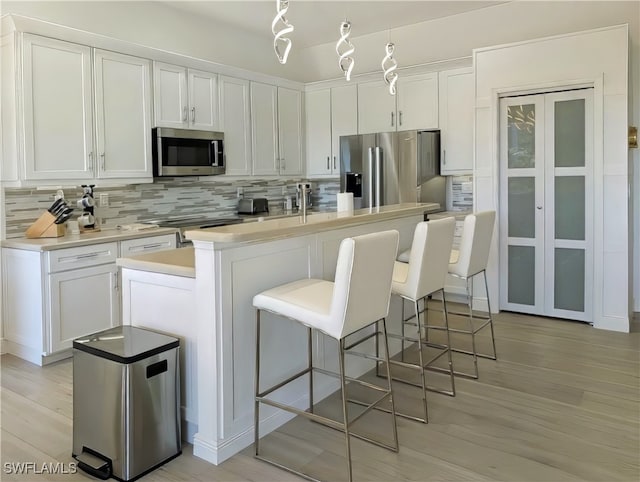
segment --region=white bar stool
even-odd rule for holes
[[[428,390],[455,396],[455,387],[453,365],[448,330],[446,344],[433,343],[423,337],[423,332],[427,335],[426,331],[428,323],[427,296],[441,291],[444,326],[448,328],[446,301],[444,290],[455,227],[455,218],[451,217],[438,220],[419,223],[416,227],[410,252],[408,256],[408,263],[395,261],[392,286],[392,295],[400,296],[403,301],[402,307],[404,319],[404,299],[414,304],[414,314],[403,320],[401,335],[390,334],[387,336],[402,339],[402,360],[391,360],[391,364],[419,370],[421,381],[420,385],[398,377],[392,377],[395,380],[422,388],[424,413],[422,418],[398,412],[399,416],[427,423],[428,419],[426,392]],[[425,370],[444,355],[448,355],[448,369],[450,377],[450,390],[444,390],[426,385]],[[404,350],[406,341],[418,344],[419,364],[404,362]],[[439,352],[429,360],[425,360],[423,352],[424,347],[437,348]],[[405,324],[416,325],[417,337],[407,336],[405,332]],[[423,300],[424,310],[419,309],[419,300]],[[420,316],[423,312],[422,322]]]
[[[387,231],[344,239],[340,245],[334,282],[317,279],[303,279],[273,288],[256,295],[252,301],[256,310],[256,360],[254,429],[256,458],[306,478],[310,476],[260,455],[259,424],[259,406],[263,403],[307,418],[344,432],[346,441],[346,452],[349,480],[352,480],[352,466],[350,449],[350,434],[397,452],[398,448],[397,430],[391,382],[385,318],[388,314],[394,261],[397,251],[399,235],[396,230]],[[260,390],[260,311],[266,311],[298,322],[308,327],[308,367],[285,380],[267,389]],[[313,367],[311,335],[313,328],[338,341],[339,349],[339,378],[341,384],[343,423],[313,413],[313,371],[329,375],[337,374]],[[387,367],[388,387],[384,388],[345,376],[345,350],[353,346],[345,347],[345,337],[374,324],[381,322],[385,342],[384,361]],[[350,432],[350,425],[386,399],[390,400],[392,420],[392,443],[388,444]],[[307,374],[309,375],[310,409],[306,411],[266,398],[274,391]],[[348,381],[382,392],[380,396],[361,413],[350,420],[348,415],[346,386]]]
[[[468,313],[455,312],[451,311],[449,315],[459,315],[468,317],[469,325],[469,330],[449,328],[450,332],[467,334],[471,336],[472,351],[452,348],[454,352],[466,354],[473,356],[474,368],[474,373],[467,373],[455,371],[456,375],[477,379],[478,375],[477,357],[481,357],[496,360],[496,348],[487,279],[486,270],[495,221],[495,211],[485,211],[466,215],[457,260],[449,265],[448,271],[450,275],[466,280],[466,286]],[[488,307],[488,316],[473,314],[473,295],[472,277],[483,273]],[[476,334],[488,325],[490,328],[493,354],[479,354],[476,347]],[[474,319],[483,321],[478,326],[474,326]],[[452,258],[455,258],[456,253],[452,251]]]

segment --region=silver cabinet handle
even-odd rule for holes
[[[443,165],[446,165],[446,150],[443,149]]]
[[[331,169],[330,168],[330,156],[327,156],[327,170]]]
[[[394,124],[394,114],[395,113],[391,112],[391,125],[393,128]]]
[[[186,106],[184,107],[183,108],[183,117],[182,121],[185,122],[187,121],[187,112],[188,110]]]
[[[336,170],[336,156],[333,156],[333,169]]]
[[[399,125],[402,126],[402,111],[399,111]]]
[[[105,168],[105,154],[104,152],[100,154],[101,162],[101,168],[104,172]]]
[[[169,243],[156,243],[152,244],[139,246],[135,246],[130,248],[129,251],[130,252],[142,251],[152,249],[160,248],[164,246],[165,246],[169,247]]]
[[[280,161],[280,168],[281,170],[285,170],[286,168],[285,158],[281,158]]]
[[[93,172],[94,168],[93,163],[93,153],[91,150],[88,154],[89,163],[88,167],[91,172]]]
[[[191,110],[191,117],[192,123],[195,123],[195,107],[192,107]]]

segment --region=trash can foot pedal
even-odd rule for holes
[[[111,461],[104,458],[94,453],[87,452],[85,448],[83,452],[75,457],[78,462],[78,467],[89,474],[103,480],[107,480],[111,477],[112,473]]]

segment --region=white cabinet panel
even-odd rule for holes
[[[440,72],[439,93],[441,140],[441,175],[472,173],[473,167],[473,125],[475,101],[473,69],[468,68]]]
[[[331,89],[331,114],[332,170],[334,175],[339,175],[340,171],[340,155],[339,140],[340,136],[353,135],[358,134],[358,97],[357,86],[354,84]]]
[[[306,144],[307,176],[330,175],[332,172],[332,154],[331,149],[332,143],[331,106],[332,108],[331,95],[331,89],[306,92],[305,98],[306,128]]]
[[[225,137],[226,175],[251,175],[251,132],[250,99],[250,83],[246,80],[220,76],[220,128]]]
[[[0,140],[0,182],[14,182],[19,180],[18,159],[17,127],[16,63],[14,33],[0,37],[0,71],[1,75],[0,90],[1,95],[0,100],[0,127],[1,131]]]
[[[320,177],[335,176],[340,174],[339,141],[340,136],[357,134],[357,118],[358,114],[357,95],[357,86],[354,84],[330,89],[307,92],[306,96],[307,168],[307,175]]]
[[[302,107],[301,92],[291,89],[255,82],[251,82],[251,109],[252,131],[253,174],[266,175],[302,175]]]
[[[397,130],[432,129],[438,128],[438,73],[428,74],[404,77],[399,77],[397,88]]]
[[[45,252],[45,256],[47,260],[45,267],[48,272],[56,272],[93,266],[98,264],[115,263],[117,256],[118,243],[102,243],[93,245],[71,248],[55,250]]]
[[[280,174],[289,175],[302,175],[302,97],[300,91],[278,87],[278,118]]]
[[[217,74],[189,69],[188,72],[189,94],[189,104],[190,108],[189,117],[189,127],[194,129],[207,130],[214,130],[217,126],[218,97],[217,84]]]
[[[358,95],[358,134],[394,131],[396,130],[396,100],[395,96],[390,95],[388,87],[384,81],[363,82],[357,85]]]
[[[255,82],[251,82],[251,110],[252,134],[253,174],[274,175],[279,173],[278,153],[277,110],[277,87],[270,85]]]
[[[438,127],[438,76],[434,73],[405,77],[400,77],[397,84],[397,92],[395,96],[390,94],[388,85],[383,81],[366,82],[358,84],[358,134],[419,129],[430,129]]]
[[[158,62],[154,62],[154,92],[155,126],[162,127],[214,131],[218,126],[218,99],[217,74]]]
[[[49,325],[50,331],[50,344],[47,350],[51,353],[72,347],[72,342],[75,338],[115,326],[119,322],[117,291],[117,267],[111,264],[100,266],[57,273],[49,275],[50,301]]]
[[[151,132],[150,61],[134,57],[106,51],[95,50],[95,61],[96,132],[99,178],[152,177]]]
[[[173,65],[154,62],[154,96],[155,118],[155,125],[161,127],[184,128],[188,118],[188,106],[186,69],[182,67]]]
[[[93,149],[92,126],[90,47],[24,34],[23,51],[24,138],[25,178],[29,180],[52,179],[85,179],[91,177]]]

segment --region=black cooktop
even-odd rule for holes
[[[161,227],[175,228],[184,230],[185,228],[194,229],[202,229],[233,224],[243,223],[243,218],[184,218],[182,219],[158,220],[153,222]]]

